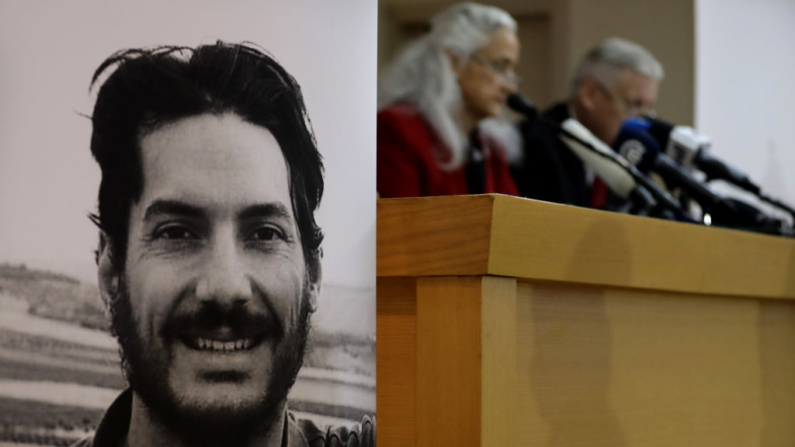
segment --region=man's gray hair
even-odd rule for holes
[[[610,89],[624,69],[629,69],[655,81],[661,81],[664,76],[663,68],[659,61],[647,50],[636,43],[620,38],[613,37],[606,40],[589,51],[582,60],[575,71],[571,86],[570,95],[574,95],[577,89],[586,78],[593,78]]]
[[[440,163],[441,169],[450,170],[460,167],[466,159],[467,139],[457,123],[456,115],[462,103],[461,92],[445,51],[451,51],[465,58],[470,56],[487,43],[492,34],[501,29],[516,30],[516,23],[510,14],[499,8],[472,3],[460,3],[449,7],[432,18],[430,32],[409,45],[382,74],[379,80],[378,103],[379,110],[399,102],[410,104],[416,108],[434,129],[453,154],[449,161]]]

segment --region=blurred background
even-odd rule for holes
[[[656,109],[658,116],[668,122],[694,127],[712,139],[712,153],[746,172],[766,190],[789,203],[795,203],[795,181],[789,178],[795,166],[795,140],[789,130],[795,119],[795,0],[673,0],[661,1],[609,0],[494,0],[482,3],[499,7],[510,13],[517,21],[521,52],[517,73],[524,79],[520,91],[542,109],[566,97],[573,70],[586,51],[609,37],[621,37],[636,42],[650,51],[664,66],[665,77],[661,84]],[[425,0],[381,0],[379,4],[378,65],[381,71],[407,42],[427,31],[430,16],[457,2]],[[712,184],[718,192],[760,205],[751,195],[717,181]]]

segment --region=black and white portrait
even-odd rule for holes
[[[363,2],[140,2],[121,4],[84,0],[65,4],[13,1],[0,5],[0,245],[0,443],[46,445],[375,445],[375,57],[376,5]]]

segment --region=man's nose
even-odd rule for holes
[[[250,299],[252,295],[252,286],[242,258],[243,254],[236,241],[234,230],[218,231],[212,239],[204,262],[201,268],[201,275],[195,289],[198,300],[232,304],[236,302],[242,302]]]

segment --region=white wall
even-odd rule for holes
[[[696,127],[713,139],[713,153],[745,171],[767,191],[791,204],[795,204],[795,179],[789,177],[795,173],[795,138],[792,131],[795,126],[795,0],[696,0]],[[730,193],[736,190],[718,184],[720,192]]]
[[[94,98],[87,93],[93,70],[112,53],[120,49],[160,44],[196,45],[221,39],[232,42],[253,41],[270,51],[300,83],[326,168],[326,193],[317,219],[326,233],[323,283],[358,288],[375,288],[375,170],[376,2],[353,0],[324,1],[240,0],[232,2],[197,0],[108,2],[100,0],[74,0],[67,2],[1,0],[0,5],[0,262],[22,262],[87,278],[97,278],[91,257],[97,241],[97,231],[85,216],[94,210],[100,174],[89,153],[90,121],[78,114],[91,114]]]

